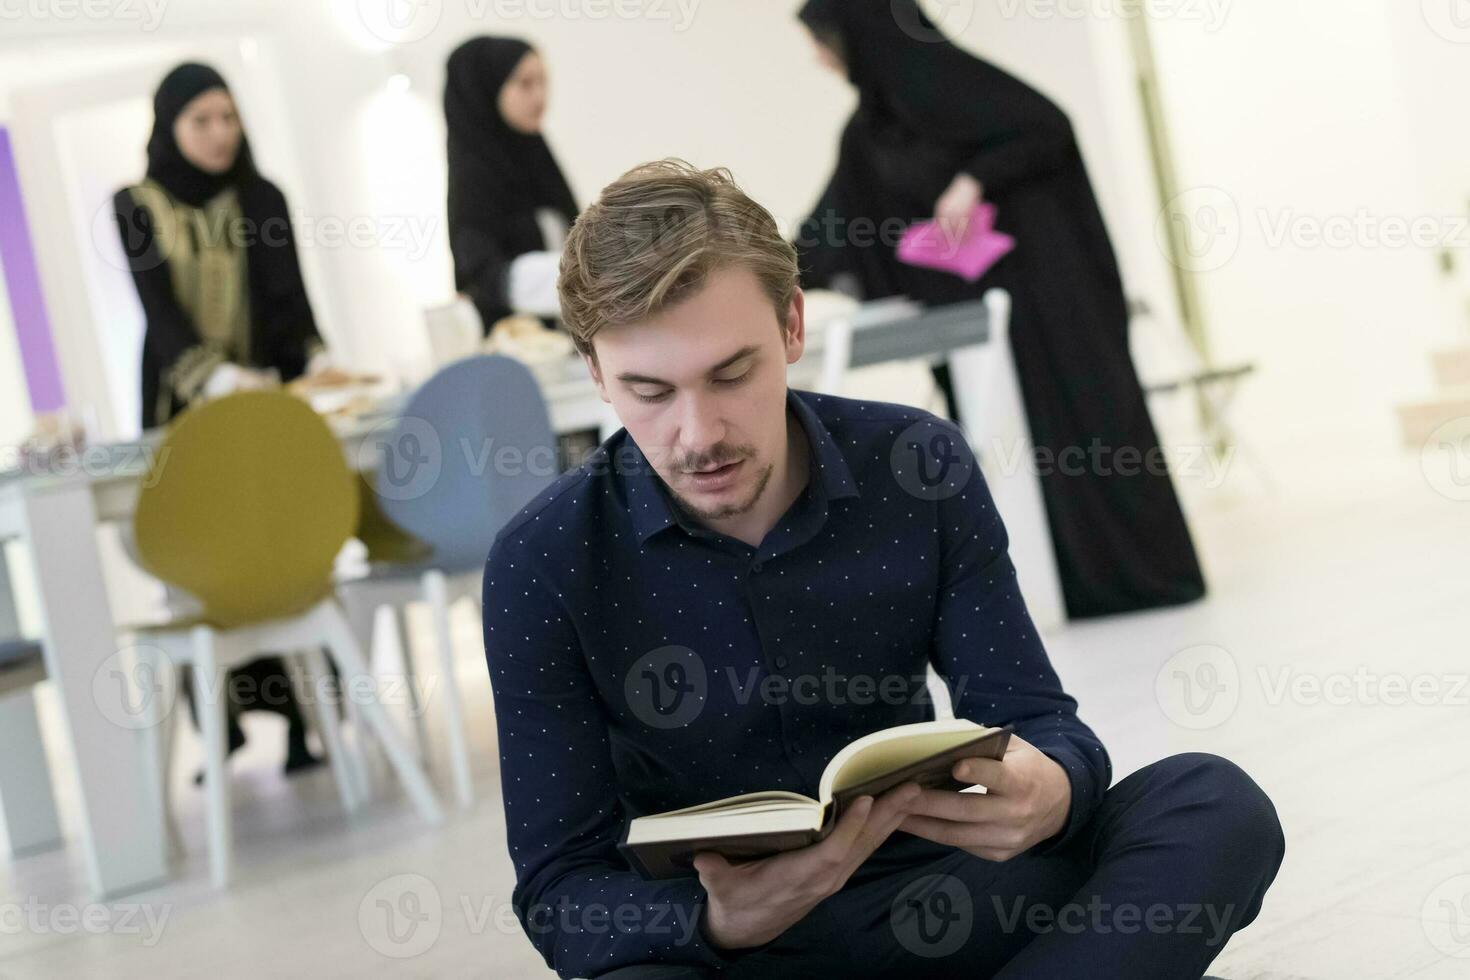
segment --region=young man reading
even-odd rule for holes
[[[564,319],[600,391],[626,427],[529,505],[498,535],[483,584],[485,640],[497,714],[509,849],[518,879],[513,902],[527,934],[557,973],[567,977],[787,976],[1198,978],[1231,934],[1253,921],[1285,851],[1272,803],[1241,769],[1210,754],[1173,755],[1112,785],[1109,757],[1060,684],[1020,596],[1003,526],[976,462],[954,428],[917,409],[789,391],[785,367],[802,356],[805,322],[795,256],[768,213],[719,172],[665,160],[629,171],[579,218],[566,245],[559,284]],[[849,741],[884,728],[933,718],[923,684],[930,664],[950,688],[957,717],[1015,728],[1003,760],[962,760],[953,775],[987,793],[899,787],[848,808],[825,841],[743,864],[706,852],[694,859],[697,876],[645,882],[616,848],[628,819],[753,791],[779,789],[815,796],[823,766]]]

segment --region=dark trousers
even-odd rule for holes
[[[1198,980],[1232,934],[1253,921],[1284,857],[1285,842],[1275,808],[1260,787],[1236,765],[1215,755],[1193,753],[1170,756],[1131,774],[1109,789],[1097,812],[1072,841],[1049,855],[1024,854],[1006,862],[991,862],[958,850],[935,862],[844,889],[770,945],[746,955],[719,977],[852,976],[1007,978]],[[604,975],[622,980],[667,980],[706,975],[664,965],[620,970]]]

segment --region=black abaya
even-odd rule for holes
[[[237,236],[246,247],[251,323],[249,367],[276,369],[284,382],[303,374],[312,350],[321,343],[301,274],[292,223],[283,193],[256,171],[247,138],[243,136],[234,165],[223,174],[208,174],[185,159],[174,138],[174,122],[190,101],[212,88],[228,91],[224,79],[211,67],[188,62],[173,69],[161,83],[154,97],[155,121],[147,148],[147,175],[177,201],[198,208],[229,187],[236,188],[244,225]],[[187,400],[167,391],[167,376],[177,362],[201,343],[200,333],[176,298],[166,255],[162,254],[153,226],[154,216],[126,187],[114,195],[114,214],[145,316],[145,331],[141,363],[142,427],[148,429],[163,423],[183,409]],[[159,408],[160,393],[167,394],[165,411]]]
[[[509,263],[522,254],[548,249],[535,215],[540,208],[556,212],[569,226],[578,214],[574,197],[544,137],[517,131],[504,120],[497,106],[500,92],[522,58],[533,49],[525,42],[512,38],[477,37],[457,47],[448,60],[444,102],[448,142],[448,221],[456,288],[474,301],[487,333],[496,321],[513,313],[507,294]]]
[[[1012,296],[1011,345],[1041,474],[1042,489],[1068,614],[1077,618],[1183,603],[1204,595],[1204,579],[1129,355],[1126,302],[1116,260],[1069,121],[1058,107],[1019,80],[948,42],[911,0],[810,0],[800,15],[817,36],[835,44],[860,95],[859,107],[844,131],[836,172],[798,238],[804,286],[823,286],[843,272],[856,277],[866,299],[902,294],[933,305],[974,299],[991,288],[1005,288]],[[959,172],[973,175],[998,211],[997,228],[1017,238],[1017,248],[976,283],[897,261],[892,240],[868,246],[853,222],[913,221],[932,218],[936,202]],[[947,370],[935,374],[949,395]]]

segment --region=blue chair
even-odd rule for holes
[[[410,600],[425,599],[432,611],[437,656],[446,710],[451,764],[458,801],[467,808],[474,801],[463,709],[455,679],[449,620],[450,605],[463,596],[479,601],[484,560],[498,531],[558,475],[557,442],[541,390],[532,372],[518,360],[498,355],[480,355],[452,363],[435,374],[412,396],[391,429],[364,447],[380,454],[371,480],[376,508],[392,527],[410,536],[428,550],[425,558],[401,560],[401,546],[380,549],[391,560],[375,560],[374,534],[363,534],[371,565],[365,577],[341,584],[349,619],[365,648],[371,650],[374,620],[381,605],[392,606],[421,754],[427,756],[427,736],[402,609]]]

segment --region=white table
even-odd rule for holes
[[[119,641],[107,596],[96,538],[99,523],[130,520],[155,433],[138,442],[98,448],[110,456],[99,472],[70,475],[0,474],[0,540],[25,540],[39,589],[47,674],[56,686],[80,784],[83,853],[93,894],[108,898],[144,888],[166,878],[166,846],[154,766],[149,764],[145,738],[126,723],[137,707],[124,702],[124,686],[117,677]],[[787,374],[792,387],[829,390],[849,367],[902,359],[949,359],[972,442],[984,460],[986,443],[1025,437],[1026,428],[1007,348],[1005,296],[1001,294],[981,303],[926,312],[903,301],[833,309],[809,318],[806,355]],[[1022,585],[1040,629],[1061,622],[1060,596],[1037,480],[1028,468],[996,474],[987,466],[993,494],[1006,521]],[[616,426],[579,357],[537,369],[555,430],[563,433]],[[30,749],[14,753],[11,763],[0,762],[0,796],[11,814],[16,798],[36,803],[9,826],[21,826],[28,845],[59,838],[43,767],[37,777],[40,737],[35,731]],[[13,747],[35,728],[34,710],[26,699],[0,701],[0,731]],[[361,463],[363,442],[391,413],[336,426],[349,460]]]

